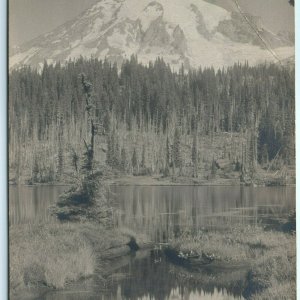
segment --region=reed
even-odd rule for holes
[[[68,224],[55,224],[51,225],[34,226],[32,225],[10,227],[10,286],[12,291],[26,286],[31,287],[42,285],[54,288],[63,288],[67,283],[93,274],[95,266],[95,256],[92,248],[82,234],[72,225]]]
[[[295,235],[276,231],[266,231],[260,227],[249,227],[243,228],[233,228],[228,232],[224,233],[216,232],[200,232],[195,236],[187,232],[182,234],[182,236],[172,242],[172,247],[184,252],[193,251],[197,253],[204,253],[214,257],[215,260],[223,262],[228,265],[239,263],[246,266],[248,270],[245,282],[244,290],[243,294],[246,299],[253,299],[257,300],[266,299],[295,299],[296,295],[296,242]]]

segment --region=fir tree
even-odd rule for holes
[[[63,171],[63,134],[63,117],[61,116],[60,115],[59,119],[58,144],[57,164],[57,174],[59,180],[62,175]]]
[[[218,167],[218,165],[215,159],[213,158],[211,166],[211,178],[215,178],[217,173]]]
[[[177,166],[177,168],[182,166],[181,147],[181,138],[180,134],[179,129],[180,128],[176,127],[174,135],[173,150],[173,156],[172,154],[173,159],[173,163],[176,168]]]
[[[167,135],[166,146],[166,154],[165,163],[164,176],[169,176],[170,172],[169,168],[170,166],[170,150],[169,139]]]
[[[121,171],[126,172],[127,166],[127,162],[126,151],[124,147],[123,147],[121,151],[121,163],[120,168],[121,166]]]
[[[146,168],[146,161],[145,154],[146,156],[145,152],[146,152],[145,144],[143,144],[142,153],[141,168]]]
[[[138,161],[136,149],[134,147],[134,149],[131,162],[132,162],[133,174],[138,174]]]
[[[80,170],[77,174],[78,176],[69,190],[65,193],[61,195],[56,207],[52,208],[53,213],[62,221],[90,221],[100,223],[107,225],[110,221],[110,215],[111,211],[105,197],[105,187],[101,179],[103,172],[95,169],[94,152],[94,144],[96,132],[94,117],[94,108],[92,96],[92,86],[90,82],[88,82],[85,75],[81,73],[80,77],[85,97],[85,109],[88,116],[90,140],[88,144],[84,139],[85,151],[83,154]],[[73,162],[77,170],[77,158],[73,154]]]
[[[244,155],[243,168],[249,172],[250,164],[256,165],[257,158],[261,159],[264,144],[266,144],[270,162],[274,159],[279,150],[285,165],[294,165],[294,139],[295,117],[294,70],[271,64],[253,66],[238,64],[217,72],[213,68],[199,69],[194,72],[173,72],[161,58],[146,66],[138,63],[135,56],[128,61],[124,61],[118,74],[116,67],[107,61],[82,59],[55,66],[45,64],[41,73],[27,66],[9,73],[9,116],[8,120],[9,140],[10,169],[21,177],[32,172],[33,165],[32,161],[35,154],[39,156],[39,175],[37,180],[44,180],[49,172],[43,171],[43,167],[58,171],[56,175],[66,170],[63,152],[67,143],[76,148],[88,134],[87,146],[92,145],[91,132],[108,135],[107,165],[118,169],[120,162],[119,135],[110,140],[114,128],[122,128],[126,131],[153,133],[163,142],[177,124],[176,139],[168,140],[173,145],[168,158],[157,158],[157,153],[151,157],[151,166],[157,165],[158,170],[164,169],[166,165],[165,159],[170,161],[170,166],[179,167],[183,166],[183,150],[180,140],[189,139],[189,134],[198,127],[199,132],[213,137],[216,131],[242,135],[246,128],[254,134],[247,145],[236,154],[240,157]],[[83,82],[78,81],[77,75],[84,70],[93,83],[93,93],[87,84],[83,90]],[[81,100],[88,92],[92,93],[90,100],[91,108]],[[59,134],[61,126],[58,116],[63,116],[63,134]],[[152,145],[146,143],[145,153],[152,153]],[[136,150],[142,147],[141,141],[137,141]],[[95,149],[101,149],[99,138]],[[49,160],[49,157],[58,157],[58,160]],[[127,162],[131,164],[132,152]],[[103,124],[103,130],[98,125]],[[150,165],[150,160],[144,163]]]
[[[264,144],[261,151],[261,156],[260,161],[261,165],[265,165],[268,164],[269,161],[268,150],[267,144]]]
[[[196,130],[193,137],[192,154],[193,170],[193,177],[197,178],[198,176],[198,143],[197,138],[197,134]]]

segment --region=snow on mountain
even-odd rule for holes
[[[142,0],[101,0],[75,19],[66,23],[54,30],[31,41],[12,51],[10,56],[9,63],[11,69],[27,63],[35,67],[42,66],[44,60],[51,62],[61,62],[81,56],[85,57],[106,58],[120,64],[124,58],[129,58],[132,54],[136,54],[141,62],[146,64],[160,56],[176,70],[183,64],[187,67],[210,66],[218,67],[231,65],[238,61],[242,62],[248,60],[249,64],[255,64],[259,62],[275,60],[274,56],[265,47],[255,32],[241,15],[237,13],[211,3],[207,0],[160,0],[156,1]],[[265,29],[254,16],[246,16],[256,27],[260,35],[282,60],[294,55],[294,44],[284,35],[278,36]]]

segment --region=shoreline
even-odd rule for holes
[[[78,284],[82,281],[97,277],[105,284],[109,276],[117,270],[113,266],[109,267],[112,258],[122,259],[131,254],[131,249],[127,246],[129,237],[134,235],[141,251],[155,248],[155,244],[150,242],[147,236],[137,234],[128,229],[118,230],[100,229],[89,222],[83,225],[73,224],[50,224],[40,227],[34,226],[16,227],[13,231],[13,237],[15,241],[11,246],[17,255],[12,263],[11,299],[31,299],[44,293],[55,291],[63,291],[68,288],[69,284]],[[169,258],[170,272],[174,269],[179,279],[187,282],[191,280],[204,282],[209,285],[222,282],[223,286],[231,286],[237,282],[242,283],[242,290],[247,299],[271,299],[275,292],[281,295],[290,295],[289,299],[294,299],[295,289],[293,285],[295,280],[295,235],[287,232],[273,231],[269,232],[260,227],[248,227],[246,228],[234,228],[226,233],[199,232],[196,236],[188,235],[183,235],[168,243],[171,248],[184,253],[198,253],[214,259],[212,263],[198,266],[193,264],[181,265]],[[71,250],[71,255],[81,254],[79,268],[74,269],[75,275],[70,273],[63,274],[61,266],[70,267],[73,263],[73,259],[69,259]],[[214,278],[205,275],[206,272],[191,276],[195,268],[201,269],[219,270],[221,275]],[[24,243],[33,243],[31,250],[23,254],[19,251]],[[80,251],[74,253],[74,244],[78,241],[85,252]],[[235,276],[231,276],[229,282],[223,280],[222,275],[234,272]],[[42,257],[38,247],[42,247],[47,255],[37,260]],[[60,260],[56,262],[57,250],[62,250],[59,255]],[[61,248],[56,246],[59,241],[65,245]],[[83,273],[81,266],[90,265]],[[275,281],[271,276],[275,274]]]
[[[97,274],[103,276],[113,272],[109,265],[103,270],[103,264],[112,259],[129,255],[132,251],[129,242],[131,237],[138,242],[139,249],[144,250],[154,246],[146,235],[136,233],[129,229],[125,228],[121,229],[107,228],[95,223],[88,222],[84,223],[70,223],[50,223],[39,225],[14,225],[10,227],[10,246],[12,257],[10,264],[10,295],[12,299],[22,299],[20,295],[27,295],[31,300],[36,294],[40,297],[41,291],[62,290],[66,289],[69,284],[77,283],[83,280],[91,278]],[[21,250],[26,249],[25,253]]]
[[[296,187],[295,183],[276,184],[276,181],[271,182],[272,178],[270,177],[264,181],[258,182],[243,183],[237,178],[219,178],[207,180],[190,177],[173,177],[147,176],[137,175],[139,176],[129,175],[122,176],[116,176],[103,180],[106,184],[114,186],[114,185],[125,186],[239,186],[262,187],[280,186],[291,187]],[[35,184],[19,183],[9,181],[9,186],[16,186],[20,185],[29,187],[40,186],[70,186],[71,184],[67,182],[60,182],[34,183]],[[267,180],[270,180],[270,184],[266,184]]]

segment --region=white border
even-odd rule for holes
[[[7,299],[8,293],[8,277],[7,236],[8,229],[7,226],[7,221],[8,217],[7,210],[7,149],[7,66],[7,23],[6,6],[7,4],[5,0],[0,0],[0,57],[0,109],[0,193],[1,197],[0,202],[0,264],[0,299]],[[298,178],[300,167],[298,160],[300,156],[300,125],[299,121],[300,113],[300,106],[297,102],[298,95],[300,92],[300,86],[298,83],[298,79],[300,75],[299,70],[300,64],[297,58],[296,61],[296,131],[296,174]],[[299,12],[300,14],[300,0],[296,0],[295,11],[296,46],[296,58],[300,47],[300,39],[299,35],[300,21]],[[300,268],[300,262],[298,258],[300,253],[299,247],[297,247],[297,298],[300,299],[300,276],[298,276],[298,271]],[[297,222],[297,232],[299,232],[300,227],[298,214],[300,207],[298,199],[298,181],[297,179],[296,200]],[[297,235],[297,245],[299,245],[299,235]]]
[[[8,267],[7,244],[7,234],[8,230],[7,225],[8,216],[7,211],[7,139],[7,37],[7,12],[6,8],[7,3],[5,0],[1,0],[0,3],[0,66],[1,69],[0,74],[0,196],[1,194],[0,203],[0,253],[0,299],[8,299],[8,272],[7,265]]]
[[[298,83],[299,75],[300,75],[299,71],[300,63],[299,65],[298,54],[300,47],[300,40],[299,33],[300,19],[299,15],[300,11],[300,0],[295,0],[295,36],[296,40],[295,47],[295,54],[296,58],[295,63],[296,70],[295,79],[295,104],[296,108],[295,112],[296,124],[296,135],[295,133],[296,141],[296,198],[296,232],[298,233],[300,228],[299,219],[299,212],[300,206],[298,198],[299,198],[299,186],[297,178],[300,170],[299,158],[300,152],[300,125],[299,121],[300,113],[300,106],[298,102],[298,97],[300,90],[300,86]],[[297,265],[296,263],[297,269],[297,299],[300,299],[300,293],[299,289],[300,285],[300,278],[298,272],[300,268],[300,264],[299,257],[300,251],[298,246],[299,244],[299,236],[297,233]]]

